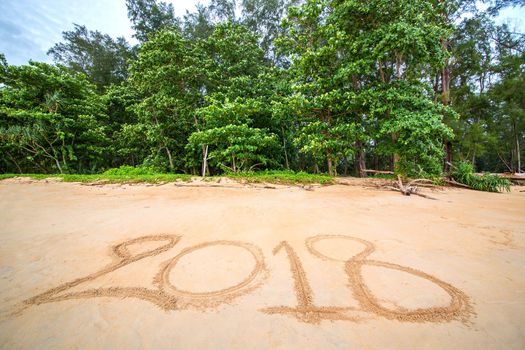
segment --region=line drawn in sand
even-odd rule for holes
[[[157,288],[153,289],[138,287],[107,287],[88,289],[83,291],[66,293],[70,289],[83,283],[88,282],[121,268],[134,262],[163,253],[174,247],[180,240],[182,236],[168,235],[153,235],[135,238],[113,246],[111,251],[114,262],[96,272],[63,284],[23,301],[21,306],[12,314],[17,314],[34,305],[76,299],[102,297],[112,297],[125,298],[132,297],[151,302],[163,310],[178,310],[190,307],[204,307],[216,306],[230,301],[257,288],[266,276],[263,254],[259,248],[248,243],[236,241],[223,241],[207,242],[186,248],[163,267],[153,281]],[[196,250],[213,245],[223,245],[236,246],[250,252],[254,258],[256,264],[250,275],[234,286],[218,291],[202,293],[194,293],[177,289],[170,280],[169,273],[180,258]],[[154,249],[134,255],[127,249],[130,245],[156,241],[166,243]]]
[[[88,275],[60,285],[28,299],[24,301],[18,312],[22,311],[30,306],[66,300],[83,298],[104,297],[118,297],[123,298],[130,297],[134,297],[148,301],[165,310],[174,309],[176,305],[176,299],[172,296],[166,294],[159,290],[153,290],[145,288],[135,287],[115,287],[90,289],[79,292],[63,293],[68,290],[81,284],[90,281],[145,258],[157,255],[166,251],[174,247],[180,240],[182,236],[168,235],[153,235],[151,236],[145,236],[129,240],[112,247],[112,256],[114,261],[107,266],[96,272]],[[151,250],[134,255],[131,254],[128,248],[131,244],[138,244],[146,242],[158,242],[166,241],[167,243]]]
[[[231,300],[258,288],[266,277],[264,261],[264,257],[260,248],[246,242],[219,240],[221,241],[207,242],[183,249],[176,257],[167,262],[156,277],[155,282],[163,293],[174,295],[177,298],[178,308],[192,307],[213,307]],[[249,275],[236,285],[218,291],[202,292],[194,292],[182,290],[176,287],[170,280],[170,272],[176,265],[181,258],[197,250],[205,248],[210,246],[233,246],[247,250],[253,257],[255,264]]]
[[[465,322],[474,314],[468,296],[457,288],[431,275],[412,268],[386,262],[366,259],[376,248],[371,242],[350,236],[326,235],[318,235],[306,239],[306,247],[311,254],[325,261],[343,263],[352,293],[360,307],[316,306],[313,301],[314,295],[301,261],[291,245],[284,240],[273,249],[274,255],[283,250],[287,254],[294,283],[294,290],[297,300],[297,307],[279,306],[262,309],[263,313],[291,315],[303,322],[318,323],[324,320],[344,320],[357,321],[363,318],[363,314],[373,314],[390,319],[409,322],[433,322],[457,320]],[[208,308],[227,303],[260,287],[268,275],[261,249],[254,245],[246,242],[222,240],[202,243],[185,248],[177,255],[160,266],[159,271],[153,280],[154,289],[139,287],[108,287],[94,288],[76,292],[67,292],[72,288],[112,272],[137,261],[163,253],[174,247],[180,240],[182,236],[170,235],[153,235],[135,238],[113,246],[111,253],[114,261],[99,271],[57,286],[24,301],[22,306],[13,314],[19,313],[31,306],[66,300],[99,297],[138,298],[152,303],[163,310],[180,310],[192,307],[199,308]],[[255,264],[251,272],[235,285],[215,291],[195,292],[179,289],[170,278],[170,274],[181,258],[196,251],[211,246],[233,246],[248,251],[254,260]],[[442,307],[421,308],[413,310],[400,308],[390,309],[383,306],[366,285],[362,275],[362,268],[366,265],[401,271],[429,281],[444,290],[451,298],[449,305]],[[347,260],[335,258],[322,253],[314,246],[317,242],[327,239],[345,239],[360,243],[365,247],[363,251]],[[148,242],[165,242],[164,244],[144,252],[134,254],[128,250],[130,246]]]
[[[354,317],[349,317],[344,314],[350,310],[355,310],[355,308],[345,307],[318,307],[313,304],[313,293],[301,262],[293,248],[288,242],[283,241],[273,249],[274,256],[282,249],[284,249],[289,258],[291,271],[294,284],[294,288],[297,300],[298,306],[294,307],[281,306],[265,308],[260,311],[269,314],[289,314],[304,322],[317,324],[322,320],[358,320]]]
[[[300,260],[291,246],[286,242],[281,242],[274,250],[274,254],[284,247],[289,257],[291,270],[294,281],[294,289],[298,302],[298,307],[290,307],[282,306],[266,308],[261,311],[270,314],[291,314],[299,320],[308,323],[318,323],[322,320],[355,320],[360,319],[347,316],[349,311],[363,311],[390,319],[409,322],[435,322],[456,320],[467,322],[474,313],[469,298],[465,293],[451,285],[433,276],[413,268],[391,263],[365,259],[375,251],[375,247],[371,242],[358,238],[340,235],[318,235],[306,239],[306,247],[311,254],[325,261],[344,263],[349,282],[349,286],[355,299],[359,302],[360,309],[348,307],[318,307],[313,305],[313,295]],[[451,298],[449,305],[442,307],[421,308],[410,310],[402,308],[390,309],[383,306],[366,285],[361,272],[363,265],[383,267],[387,269],[398,270],[424,279],[442,288]],[[325,255],[315,248],[315,243],[327,239],[345,239],[360,243],[365,246],[364,250],[348,260],[343,260]]]

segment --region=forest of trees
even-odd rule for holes
[[[132,46],[123,38],[115,38],[79,24],[63,34],[63,40],[48,50],[55,64],[30,61],[26,66],[10,65],[0,53],[0,173],[97,173],[124,165],[151,167],[161,172],[185,173],[202,175],[268,169],[286,169],[329,174],[365,176],[365,169],[393,170],[407,176],[436,176],[448,171],[449,163],[470,161],[477,171],[518,172],[523,168],[525,128],[525,35],[494,20],[502,8],[525,5],[523,0],[470,1],[466,0],[243,0],[214,0],[181,18],[176,17],[172,5],[156,0],[125,0],[138,44]]]

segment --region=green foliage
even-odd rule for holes
[[[108,35],[97,31],[89,31],[85,26],[75,25],[74,31],[63,31],[63,42],[57,43],[48,51],[48,55],[52,56],[55,62],[66,65],[72,71],[85,74],[89,81],[97,86],[98,91],[104,91],[109,85],[124,82],[127,78],[128,72],[128,60],[133,59],[133,53],[127,41],[121,36],[115,40]]]
[[[525,115],[523,86],[525,79],[525,37],[512,33],[506,25],[498,25],[485,13],[479,13],[475,16],[466,18],[452,37],[452,52],[457,58],[453,67],[455,78],[451,83],[451,95],[453,107],[460,115],[459,119],[450,123],[457,135],[454,147],[457,159],[467,159],[477,168],[501,171],[519,172],[525,154],[520,146],[525,140]]]
[[[450,119],[457,117],[451,109],[439,104],[434,103],[422,94],[421,88],[414,84],[408,84],[400,82],[383,91],[373,90],[373,96],[374,100],[370,102],[374,106],[371,113],[380,113],[388,108],[389,117],[379,121],[378,137],[394,136],[395,143],[387,143],[379,147],[379,151],[396,154],[400,157],[395,170],[406,177],[433,177],[442,173],[442,161],[444,154],[442,146],[443,140],[454,138],[453,131],[442,122],[445,115]]]
[[[305,172],[281,171],[269,171],[230,173],[226,175],[231,178],[254,183],[266,183],[289,184],[311,184],[316,183],[324,185],[333,184],[334,180],[333,177],[317,174],[309,174]]]
[[[171,170],[182,169],[184,165],[182,158],[176,156],[183,153],[187,138],[195,126],[193,113],[201,98],[199,79],[199,71],[197,67],[199,55],[195,48],[177,32],[162,31],[142,46],[139,52],[137,60],[133,62],[131,69],[130,82],[132,86],[142,98],[131,108],[137,115],[149,154],[150,159],[155,159],[155,163],[164,163],[164,167]]]
[[[102,175],[125,175],[129,176],[140,175],[154,175],[161,174],[161,171],[150,166],[141,166],[135,167],[123,165],[118,168],[114,168],[106,170]]]
[[[457,159],[468,159],[476,169],[521,172],[525,146],[525,37],[512,32],[506,25],[496,25],[493,15],[510,1],[489,1],[491,9],[481,12],[476,1],[328,0],[213,0],[180,18],[175,17],[173,5],[159,0],[126,0],[129,17],[139,43],[133,48],[122,38],[115,38],[79,25],[63,34],[63,40],[49,50],[57,65],[32,62],[24,66],[10,66],[0,53],[0,172],[94,174],[110,169],[104,176],[159,176],[166,171],[207,175],[276,169],[365,176],[367,168],[394,170],[403,176],[435,178],[448,171],[446,164]],[[495,187],[496,180],[484,175],[483,182]]]
[[[89,172],[94,168],[102,166],[105,162],[104,155],[108,141],[104,124],[107,120],[101,98],[96,95],[94,86],[87,82],[83,75],[72,74],[64,68],[41,63],[31,62],[26,66],[8,66],[0,82],[4,84],[0,91],[0,148],[7,157],[2,158],[5,167],[15,166],[19,171],[28,170],[70,172],[68,171]]]
[[[265,130],[253,128],[251,128],[244,124],[240,125],[230,125],[208,129],[204,131],[193,133],[188,140],[188,150],[194,153],[206,146],[210,147],[208,158],[211,164],[224,170],[226,169],[234,172],[251,170],[257,167],[265,167],[273,164],[272,153],[278,146],[275,135],[268,134]]]
[[[174,10],[173,5],[162,1],[159,2],[155,0],[126,0],[126,5],[128,12],[128,17],[130,20],[135,31],[134,37],[140,41],[145,42],[157,32],[168,29],[169,30],[178,27],[178,21],[174,14]]]
[[[291,7],[286,22],[287,34],[279,39],[280,48],[291,57],[297,94],[290,96],[288,103],[296,113],[301,126],[296,139],[303,153],[307,153],[318,162],[326,161],[329,174],[335,174],[338,163],[342,160],[348,161],[351,155],[362,154],[367,141],[375,138],[374,147],[376,152],[393,158],[397,170],[405,175],[435,175],[440,173],[442,155],[441,144],[444,138],[452,138],[452,132],[443,124],[443,117],[453,111],[432,101],[428,92],[428,87],[420,81],[422,69],[441,67],[447,54],[440,42],[451,31],[428,1],[415,1],[411,2],[378,0],[364,2],[360,1],[347,1],[309,0],[299,7]],[[364,167],[364,160],[361,155],[359,167]]]
[[[496,192],[503,191],[510,191],[510,186],[511,184],[509,180],[498,176],[486,173],[480,176],[475,174],[472,164],[465,162],[458,162],[452,172],[451,177],[458,182],[480,191]]]

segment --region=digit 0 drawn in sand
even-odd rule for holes
[[[348,276],[350,282],[349,286],[355,298],[359,303],[362,309],[388,319],[395,319],[400,321],[417,322],[433,322],[457,320],[465,322],[474,314],[469,298],[465,293],[451,285],[431,275],[415,269],[396,264],[374,260],[369,260],[365,258],[375,251],[375,246],[370,242],[354,237],[335,235],[319,235],[306,239],[306,246],[310,253],[324,260],[341,262],[345,262],[345,270]],[[441,288],[450,296],[451,300],[448,306],[442,307],[420,308],[413,310],[402,308],[394,310],[383,307],[364,282],[362,274],[362,267],[365,265],[382,267],[387,269],[398,270],[425,279],[430,282],[435,284]],[[364,251],[345,261],[324,255],[315,248],[315,243],[326,239],[334,239],[334,238],[351,240],[365,245]]]
[[[151,289],[139,287],[116,287],[87,289],[83,291],[67,293],[67,290],[117,270],[134,262],[163,253],[172,248],[179,242],[182,236],[166,235],[153,235],[140,237],[123,242],[112,247],[111,252],[114,261],[99,271],[63,284],[23,301],[22,305],[13,314],[19,313],[30,306],[73,299],[104,297],[112,297],[125,298],[132,297],[148,301],[164,310],[170,310],[181,309],[191,304],[189,301],[199,300],[201,303],[192,303],[196,306],[215,306],[223,302],[227,302],[248,292],[259,286],[262,281],[257,279],[265,271],[263,255],[259,248],[247,243],[227,241],[208,242],[184,249],[181,253],[171,260],[159,273],[159,277],[154,278],[154,284],[158,284],[157,289]],[[168,280],[169,271],[181,257],[194,251],[210,245],[232,245],[248,250],[254,257],[256,264],[254,269],[249,276],[235,286],[219,291],[203,293],[195,293],[180,291]],[[151,250],[133,255],[128,248],[132,245],[148,242],[163,242],[167,243]]]
[[[160,291],[173,295],[178,299],[178,308],[194,307],[201,308],[212,307],[222,303],[226,303],[259,287],[267,276],[264,261],[264,257],[260,248],[248,243],[237,241],[231,241],[219,240],[221,241],[207,242],[190,247],[184,249],[175,257],[166,263],[155,279]],[[181,258],[197,250],[211,246],[234,246],[248,251],[252,256],[255,262],[254,267],[248,276],[235,285],[230,287],[215,291],[205,292],[196,292],[186,291],[176,287],[170,280],[170,273],[177,264]]]
[[[287,241],[283,241],[273,249],[274,255],[284,248],[288,256],[290,263],[290,268],[294,282],[294,291],[296,295],[298,306],[296,307],[279,306],[267,308],[260,310],[268,314],[289,314],[304,322],[317,324],[322,320],[356,320],[358,318],[346,316],[345,312],[356,309],[348,307],[318,307],[313,304],[313,294],[305,272],[301,262],[296,253]]]

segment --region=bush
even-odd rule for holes
[[[458,182],[480,191],[497,192],[505,190],[506,191],[510,191],[510,186],[511,184],[509,180],[498,176],[486,173],[480,176],[474,174],[474,170],[473,165],[467,162],[459,162],[454,168],[453,172],[451,173],[451,177]]]

